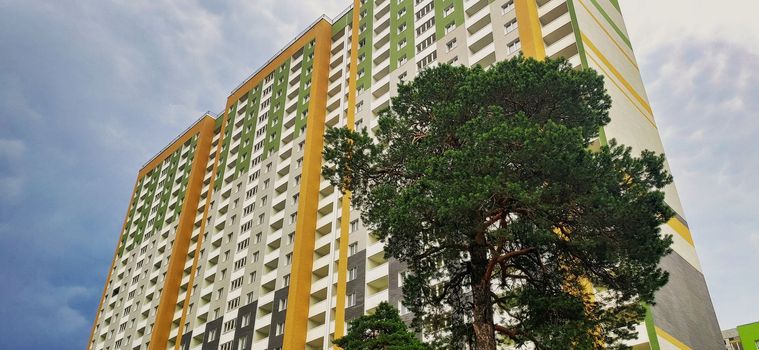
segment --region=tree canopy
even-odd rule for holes
[[[347,335],[342,338],[335,340],[334,343],[345,350],[428,350],[429,348],[415,337],[414,333],[408,331],[407,327],[400,317],[398,311],[391,306],[386,302],[382,302],[375,310],[374,314],[368,315],[364,315],[350,322]]]
[[[443,65],[422,71],[412,82],[400,84],[389,109],[382,113],[376,131],[330,128],[326,134],[324,176],[344,191],[353,191],[353,205],[361,210],[364,223],[385,243],[386,255],[404,262],[409,271],[403,286],[404,302],[415,315],[414,326],[439,335],[435,346],[459,348],[465,343],[474,349],[495,349],[497,344],[530,345],[537,349],[577,349],[624,348],[623,341],[634,337],[634,326],[644,318],[644,304],[654,304],[654,293],[667,282],[668,274],[657,266],[661,258],[670,252],[671,237],[661,235],[659,227],[673,216],[661,190],[673,180],[664,168],[664,156],[647,150],[633,156],[632,150],[611,140],[606,144],[599,139],[599,130],[608,123],[611,100],[604,89],[603,78],[591,69],[574,69],[564,60],[537,61],[520,57],[486,68]]]

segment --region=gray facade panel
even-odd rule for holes
[[[276,335],[276,329],[278,324],[284,325],[286,314],[286,308],[282,310],[277,310],[281,300],[285,300],[288,296],[289,287],[290,286],[274,291],[273,306],[273,310],[271,316],[271,324],[270,328],[268,349],[275,349],[283,346],[283,335]]]
[[[255,301],[239,308],[237,318],[235,324],[235,331],[233,343],[233,349],[241,349],[250,350],[252,347],[252,342],[255,324],[257,301]],[[247,316],[249,321],[248,325],[244,326],[242,324],[242,320],[244,316]],[[246,342],[242,348],[238,344],[241,340]]]
[[[219,342],[223,321],[223,317],[221,317],[207,323],[204,336],[204,342],[201,349],[204,350],[215,350],[219,348]],[[215,336],[212,341],[208,339],[209,333],[213,330],[215,330]]]
[[[669,283],[656,294],[656,304],[652,308],[654,323],[659,327],[695,350],[702,350],[723,349],[724,345],[716,316],[703,274],[698,271],[678,254],[673,253],[661,259],[661,267],[670,273]]]
[[[366,255],[366,250],[362,250],[349,257],[347,265],[349,270],[355,267],[357,271],[355,279],[350,281],[346,282],[346,295],[355,294],[356,304],[349,308],[346,303],[345,320],[349,321],[364,315],[365,287]]]

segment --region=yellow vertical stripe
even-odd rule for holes
[[[655,128],[657,127],[652,117],[650,116],[638,106],[638,104],[626,93],[626,89],[621,86],[613,79],[609,78],[608,81],[609,81],[620,90],[620,91],[635,109],[637,109],[644,118]],[[611,74],[606,70],[603,67],[597,60],[592,57],[594,56],[587,55],[588,60],[589,59],[598,66],[598,69],[603,73],[608,76]]]
[[[290,278],[283,344],[283,350],[302,350],[306,348],[306,340],[308,329],[308,313],[310,305],[310,295],[317,216],[322,155],[324,136],[331,39],[331,24],[323,20],[315,25],[312,34],[316,41],[315,45],[312,81],[308,111],[307,124],[298,208],[298,216],[296,227]]]
[[[538,17],[538,12],[536,0],[515,0],[515,6],[521,49],[525,56],[541,60],[545,59],[546,55],[545,50],[545,46],[542,35],[541,24]]]
[[[688,227],[677,218],[672,218],[666,223],[671,227],[681,236],[692,246],[695,245],[693,240],[692,235]]]
[[[634,58],[629,55],[625,50],[609,32],[601,22],[592,12],[582,0],[578,0],[578,1],[590,16],[594,20],[597,25],[606,35],[610,40],[619,50],[632,65],[637,69],[638,69],[637,63],[635,62]]]
[[[205,117],[191,131],[199,133],[198,141],[186,189],[185,198],[183,202],[164,280],[150,340],[150,349],[158,349],[163,350],[167,348],[169,338],[176,309],[180,288],[194,224],[209,155],[214,131],[215,122],[213,118]]]
[[[646,111],[651,115],[653,115],[653,111],[648,103],[633,87],[615,67],[611,63],[590,40],[585,35],[581,33],[582,40],[585,45],[596,55],[611,72],[623,85],[635,98]]]
[[[691,348],[673,336],[657,326],[655,326],[656,334],[660,337],[671,343],[673,345],[682,350],[692,350]]]
[[[337,273],[337,277],[335,323],[334,338],[338,339],[344,336],[345,328],[345,307],[347,283],[347,255],[349,235],[350,211],[350,207],[351,193],[347,190],[342,197],[341,210],[341,218],[339,246],[339,253]],[[354,0],[351,30],[351,53],[349,69],[348,92],[347,111],[346,120],[348,129],[353,130],[355,126],[357,67],[359,27],[360,0]],[[340,349],[335,344],[334,349]]]
[[[199,230],[198,238],[195,247],[195,252],[189,278],[188,287],[185,293],[181,315],[177,333],[178,340],[175,344],[175,350],[180,350],[182,337],[191,298],[194,292],[193,288],[196,274],[206,226],[214,189],[213,184],[218,173],[218,164],[221,156],[224,134],[227,122],[227,113],[224,114],[219,134],[219,139],[217,143],[211,175],[209,182],[209,186],[204,205],[203,213]],[[213,132],[210,137],[211,142],[214,136]],[[206,152],[210,152],[210,144]],[[201,190],[204,185],[201,183]]]

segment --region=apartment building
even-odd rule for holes
[[[602,132],[599,143],[614,138],[638,151],[645,149],[664,152],[617,0],[358,0],[333,19],[322,16],[231,92],[221,113],[204,115],[140,169],[87,347],[93,350],[138,349],[235,349],[330,349],[332,339],[344,335],[348,321],[373,310],[382,300],[397,305],[406,318],[410,317],[401,304],[402,265],[384,258],[383,246],[367,231],[345,197],[320,176],[324,132],[329,126],[376,129],[378,113],[388,106],[399,82],[411,80],[420,70],[442,63],[485,67],[518,54],[539,58],[565,56],[575,67],[590,67],[604,75],[613,103],[610,123]],[[673,184],[666,189],[666,202],[679,214],[661,229],[674,237],[674,253],[662,260],[663,267],[671,272],[670,282],[658,295],[633,344],[636,349],[717,349],[723,347],[717,322],[693,242],[676,190]]]

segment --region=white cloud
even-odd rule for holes
[[[718,40],[742,46],[755,54],[759,53],[759,28],[756,24],[756,13],[759,13],[759,2],[748,0],[724,0],[717,2],[705,0],[619,0],[627,25],[628,31],[635,45],[636,52],[643,57],[650,52],[675,42],[690,41],[696,43]],[[701,44],[704,55],[712,54],[716,48]]]
[[[653,47],[645,54],[638,56],[671,167],[696,243],[718,316],[723,328],[754,321],[759,317],[759,306],[746,301],[756,296],[751,291],[759,289],[759,281],[744,279],[748,275],[754,274],[759,262],[755,240],[759,219],[756,215],[759,210],[759,189],[754,178],[759,171],[759,148],[753,146],[759,137],[759,121],[756,117],[759,106],[755,96],[759,95],[759,75],[754,68],[759,56],[747,47],[736,45],[728,40],[700,41],[680,40],[657,47]],[[705,48],[713,48],[712,54],[705,54]],[[628,22],[635,22],[635,17],[628,16]]]

